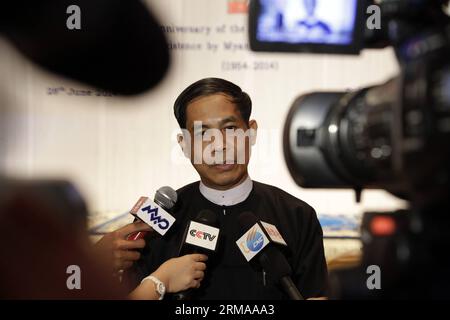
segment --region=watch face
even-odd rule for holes
[[[158,294],[159,292],[162,296],[163,295],[165,291],[165,287],[163,283],[159,283],[157,287]]]

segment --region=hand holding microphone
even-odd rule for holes
[[[217,216],[215,213],[209,210],[201,210],[195,218],[187,223],[179,248],[179,256],[190,254],[201,254],[207,256],[208,258],[212,257],[217,249],[220,234],[219,223]],[[193,293],[192,289],[197,287],[192,287],[189,289],[178,292],[175,296],[175,300],[185,300],[190,299]]]
[[[127,240],[127,237],[131,234],[135,234],[141,232],[151,232],[152,228],[143,222],[134,222],[136,223],[131,223],[115,231],[109,233],[102,237],[94,246],[96,253],[102,256],[108,263],[113,268],[113,272],[116,272],[130,268],[134,262],[140,258],[140,253],[136,251],[145,247],[145,239],[131,240]]]
[[[150,232],[155,235],[163,235],[168,231],[175,221],[175,218],[167,212],[174,206],[177,200],[177,192],[170,187],[166,186],[158,189],[152,202],[148,197],[141,197],[129,212],[136,217],[134,222],[104,236],[95,246],[97,253],[104,257],[115,273],[130,268],[135,261],[139,260],[141,253],[138,251],[145,247],[145,242],[144,237]]]
[[[162,264],[154,273],[144,279],[138,287],[130,294],[130,298],[135,299],[161,299],[166,292],[172,293],[176,293],[175,299],[180,300],[189,299],[192,293],[192,289],[199,288],[206,269],[206,262],[211,255],[215,252],[217,246],[219,234],[218,221],[217,217],[211,210],[201,210],[194,219],[187,222],[178,250],[179,257],[170,259]],[[133,210],[140,219],[146,218],[142,215],[142,211],[148,212],[146,200],[140,199]],[[152,219],[156,221],[154,216]]]
[[[170,259],[162,264],[162,265],[152,274],[165,283],[167,292],[172,293],[179,292],[191,288],[199,288],[201,280],[203,280],[206,267],[207,256],[203,254],[192,254]]]
[[[204,273],[206,269],[207,256],[202,254],[191,254],[175,258],[170,259],[165,262],[154,272],[150,276],[145,278],[141,283],[130,295],[131,299],[151,300],[162,299],[165,293],[174,293],[193,288],[199,288],[200,284],[204,277]],[[161,282],[158,289],[157,281]]]

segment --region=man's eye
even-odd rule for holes
[[[237,126],[233,125],[232,126],[228,126],[224,129],[232,129],[233,130],[237,128]]]
[[[201,131],[197,131],[196,130],[195,135],[200,136],[204,136],[204,135],[206,131],[207,130],[203,130]]]

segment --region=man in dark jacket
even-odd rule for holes
[[[233,83],[219,78],[208,78],[196,82],[184,90],[177,99],[174,106],[175,116],[183,132],[178,137],[179,144],[200,176],[200,181],[189,184],[178,190],[178,200],[173,212],[177,219],[176,224],[165,237],[147,241],[148,249],[128,272],[129,277],[134,278],[136,284],[165,261],[179,254],[179,249],[186,223],[197,216],[201,210],[208,209],[215,213],[219,221],[221,236],[217,251],[208,263],[208,268],[200,288],[193,293],[192,299],[286,299],[286,295],[270,275],[248,263],[235,243],[243,234],[239,226],[238,217],[242,212],[250,211],[258,218],[277,227],[289,247],[287,258],[293,270],[292,279],[305,299],[327,296],[327,270],[323,246],[323,234],[314,209],[303,201],[275,187],[251,180],[247,171],[251,147],[256,141],[257,124],[255,120],[250,120],[251,100],[249,96]],[[238,134],[231,139],[229,134],[236,132],[244,133],[240,144]]]

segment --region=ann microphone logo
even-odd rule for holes
[[[167,230],[169,227],[170,226],[169,221],[163,218],[159,215],[158,214],[158,208],[156,207],[152,208],[151,205],[148,206],[140,210],[145,211],[149,214],[149,218],[150,220],[153,224],[157,224],[159,228],[163,230]]]
[[[161,207],[152,201],[147,197],[141,197],[132,209],[130,213],[136,216],[141,220],[146,223],[150,226],[161,235],[163,235],[168,231],[175,221],[176,219]]]

